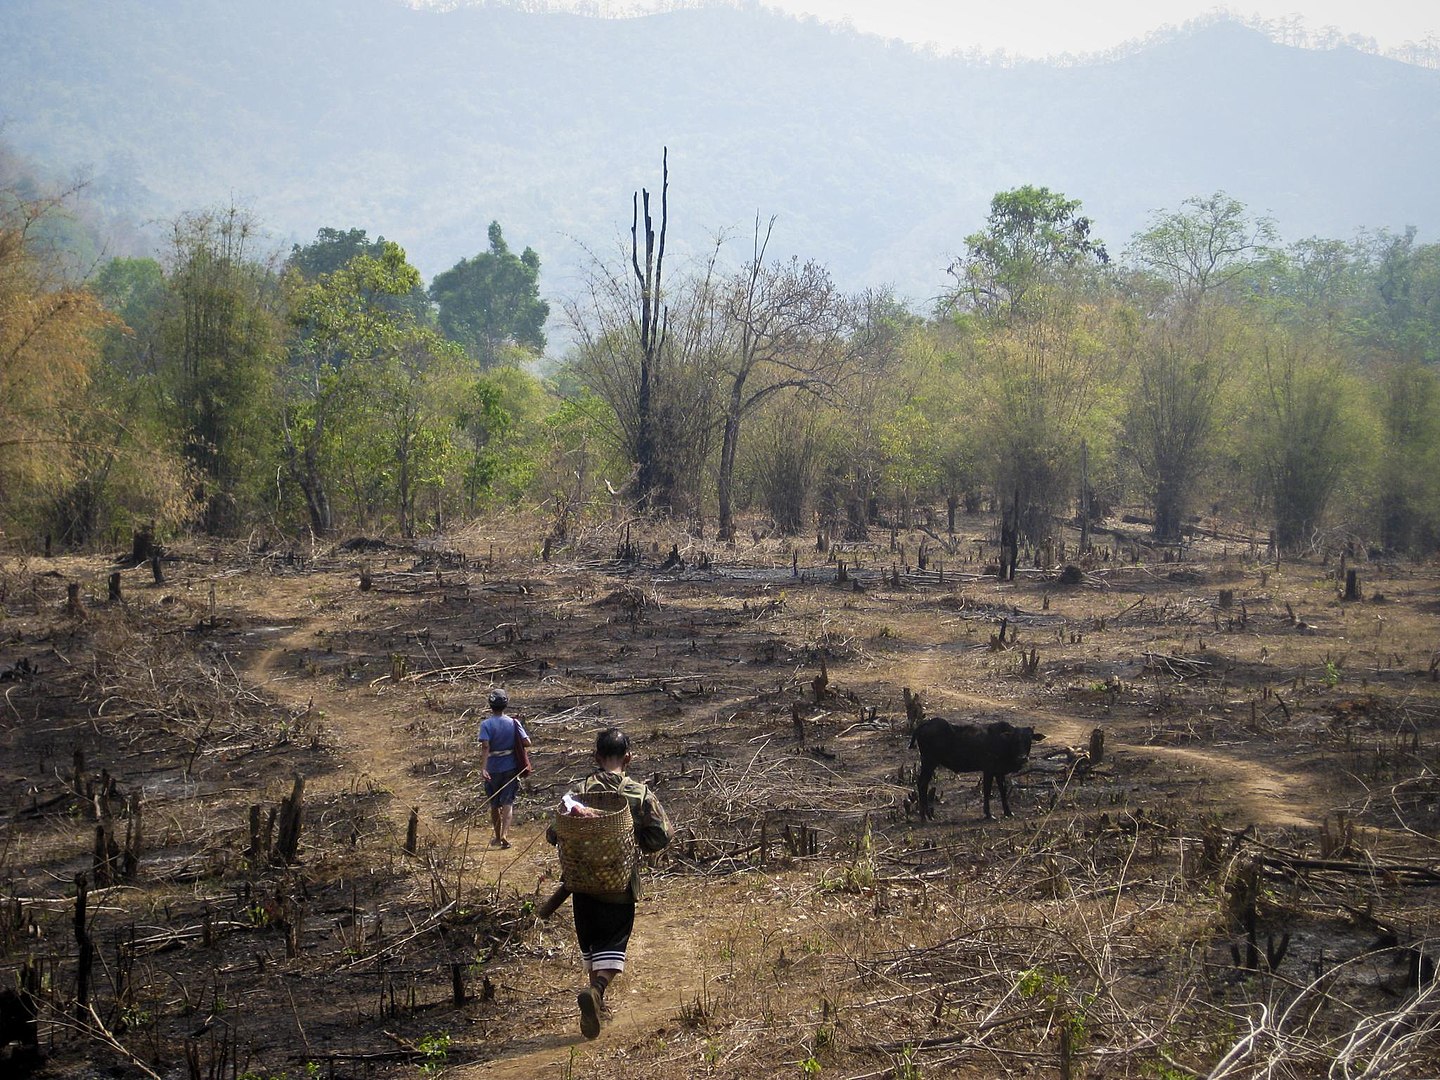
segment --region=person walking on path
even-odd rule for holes
[[[603,1000],[608,985],[623,971],[640,891],[638,862],[632,869],[629,885],[623,892],[604,894],[573,893],[574,923],[584,969],[589,975],[589,986],[578,993],[581,1034],[591,1040],[599,1035]],[[625,797],[629,806],[639,849],[646,853],[658,852],[668,845],[672,834],[669,819],[655,795],[646,785],[624,774],[631,759],[629,739],[618,727],[602,730],[595,741],[597,770],[570,791],[582,804],[587,793],[602,791],[617,792]],[[553,844],[558,840],[553,825],[547,831],[547,840]]]
[[[491,713],[480,725],[478,739],[481,755],[480,767],[491,815],[493,831],[490,847],[510,848],[508,836],[513,819],[514,803],[518,793],[520,777],[529,773],[528,751],[531,741],[523,726],[507,713],[509,701],[507,691],[497,688],[489,692],[488,701]]]

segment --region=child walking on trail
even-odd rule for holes
[[[530,738],[521,724],[507,714],[509,699],[505,690],[497,688],[488,693],[488,702],[492,713],[481,724],[478,734],[478,742],[481,753],[481,775],[490,808],[493,832],[490,847],[510,848],[508,836],[513,819],[513,810],[522,771],[518,749],[531,746]]]
[[[584,968],[589,976],[589,986],[579,992],[578,1002],[581,1033],[589,1040],[599,1036],[603,1001],[607,986],[624,970],[628,942],[632,932],[639,891],[638,864],[632,871],[628,887],[623,892],[603,894],[573,893],[573,908],[576,933]],[[573,788],[571,794],[583,804],[586,793],[601,791],[616,792],[624,796],[630,808],[638,848],[645,853],[657,852],[670,844],[670,821],[655,795],[646,785],[624,774],[631,759],[629,739],[621,729],[613,727],[600,731],[596,741],[597,770]],[[553,845],[558,840],[553,826],[547,830],[547,838]]]

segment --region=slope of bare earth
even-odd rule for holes
[[[1337,562],[1267,560],[1242,541],[1197,540],[1177,563],[1120,534],[1066,586],[1056,557],[1004,584],[971,559],[986,522],[953,539],[918,530],[824,552],[768,538],[730,548],[654,531],[628,559],[613,558],[623,537],[597,530],[542,562],[525,520],[418,544],[361,539],[313,550],[179,543],[164,564],[165,583],[100,556],[7,560],[0,575],[0,780],[4,794],[0,957],[9,989],[28,970],[31,993],[0,997],[8,1069],[25,1066],[27,1037],[38,1032],[47,1075],[230,1078],[453,1076],[1191,1076],[1436,1076],[1439,1064],[1433,952],[1440,755],[1440,570],[1433,564],[1360,561],[1362,600],[1339,600]],[[567,907],[547,922],[533,915],[558,874],[543,828],[562,791],[587,770],[596,730],[615,722],[633,737],[635,774],[657,790],[677,825],[672,848],[649,868],[628,967],[599,1040],[580,1037],[574,995],[582,980]],[[1032,725],[1047,736],[1011,787],[1012,819],[981,821],[978,777],[941,774],[936,820],[915,818],[905,688],[934,716]],[[536,746],[510,849],[492,847],[473,740],[489,686],[505,685]],[[298,849],[287,859],[282,826],[298,775],[303,781]],[[123,600],[104,601],[107,576],[119,571]],[[85,920],[75,925],[77,881],[84,880]]]

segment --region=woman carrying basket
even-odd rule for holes
[[[632,863],[628,884],[621,892],[605,893],[573,892],[574,923],[584,969],[588,972],[590,985],[578,994],[581,1033],[592,1040],[600,1034],[602,999],[610,982],[623,971],[639,893],[638,861]],[[636,843],[642,852],[653,854],[670,843],[670,821],[655,795],[646,785],[624,774],[631,759],[629,740],[622,730],[611,726],[598,734],[595,753],[598,769],[572,789],[571,795],[583,805],[587,794],[609,792],[621,794],[629,805]],[[556,844],[558,837],[553,824],[547,831],[547,840]]]
[[[508,695],[505,690],[497,688],[489,692],[488,699],[491,714],[481,724],[478,734],[478,741],[481,752],[481,776],[489,804],[494,834],[490,842],[491,847],[510,848],[508,835],[513,819],[513,807],[519,788],[519,778],[529,772],[527,749],[531,744],[529,736],[517,720],[507,715]]]

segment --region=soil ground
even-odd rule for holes
[[[1276,561],[1243,538],[1198,538],[1176,557],[1111,529],[1069,585],[1054,554],[1003,583],[982,562],[989,521],[974,518],[955,536],[889,530],[828,550],[765,537],[726,547],[655,530],[615,557],[632,532],[598,530],[543,559],[523,519],[423,544],[357,539],[325,549],[199,542],[174,545],[160,582],[105,555],[7,559],[0,575],[0,784],[4,793],[0,958],[7,988],[28,963],[35,974],[44,1075],[230,1078],[692,1076],[1324,1076],[1340,1058],[1353,1075],[1439,1076],[1433,962],[1440,790],[1440,566],[1357,557]],[[635,741],[634,775],[653,786],[676,824],[672,848],[649,866],[629,962],[599,1040],[579,1035],[574,994],[582,983],[568,907],[546,922],[533,914],[558,875],[543,829],[566,787],[589,770],[595,731],[615,722]],[[1045,736],[1010,786],[1012,817],[982,821],[978,776],[941,773],[934,821],[916,815],[907,688],[931,716],[1032,726]],[[510,849],[492,848],[474,737],[490,686],[505,686],[535,745]],[[287,863],[268,824],[303,776],[299,850]],[[1363,598],[1341,601],[1344,568],[1359,570]],[[74,922],[78,875],[87,889],[84,932]],[[88,988],[78,982],[86,939],[95,951]],[[119,569],[123,600],[105,600],[107,577]]]

